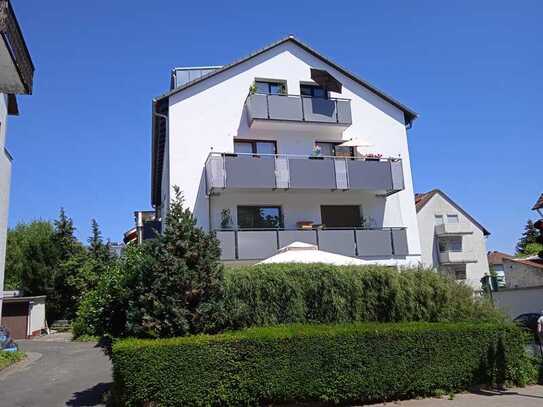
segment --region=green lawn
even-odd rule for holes
[[[0,351],[0,370],[1,370],[21,360],[25,357],[25,353],[20,351],[14,352],[8,352]]]

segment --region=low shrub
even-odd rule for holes
[[[11,352],[1,351],[0,349],[0,370],[1,370],[21,360],[25,357],[25,353],[19,351],[15,352]]]
[[[273,264],[227,269],[225,275],[225,301],[226,327],[232,329],[290,323],[318,323],[425,321],[429,322],[477,320],[498,320],[503,317],[489,302],[474,296],[471,288],[429,270],[406,269],[401,272],[384,266],[334,266],[322,264]]]
[[[255,405],[268,402],[274,403],[314,401],[341,403],[380,401],[431,395],[438,389],[447,393],[465,389],[473,385],[511,383],[523,386],[534,374],[534,368],[524,352],[525,335],[515,326],[496,323],[422,323],[380,324],[375,323],[340,325],[298,325],[258,328],[210,336],[205,335],[157,340],[124,339],[114,344],[112,355],[116,396],[130,406],[147,405]]]

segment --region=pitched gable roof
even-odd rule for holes
[[[156,113],[167,114],[168,108],[168,101],[170,97],[194,85],[205,81],[254,58],[276,47],[288,42],[291,42],[335,69],[350,79],[366,88],[389,103],[398,108],[404,115],[404,122],[409,127],[418,116],[417,113],[369,83],[328,59],[310,47],[293,36],[290,35],[255,52],[246,57],[224,66],[178,87],[153,99],[152,132],[152,137],[151,202],[154,207],[160,205],[161,197],[161,188],[162,168],[164,157],[165,134],[166,130],[164,120],[158,119]]]
[[[510,261],[512,262],[521,264],[535,268],[543,271],[543,265],[542,261],[537,261],[525,259],[517,258],[508,258],[510,259],[505,259],[505,261]]]
[[[461,207],[457,204],[442,191],[439,189],[432,189],[434,190],[424,193],[419,193],[415,194],[415,203],[417,214],[431,199],[431,198],[438,194],[442,197],[459,211],[465,216],[473,223],[482,230],[484,235],[486,236],[490,235],[490,232],[478,222]]]
[[[414,111],[393,98],[361,78],[355,75],[322,55],[295,37],[290,35],[263,48],[245,57],[182,85],[174,89],[155,98],[156,101],[172,96],[183,90],[217,75],[245,62],[274,48],[290,41],[337,70],[347,77],[365,87],[402,111],[404,114],[406,124],[409,125],[417,118],[418,114]]]
[[[542,193],[539,198],[536,202],[532,209],[532,210],[543,209],[543,193]]]
[[[496,265],[503,264],[504,259],[511,259],[514,257],[513,256],[497,251],[490,251],[487,253],[487,257],[489,265]]]

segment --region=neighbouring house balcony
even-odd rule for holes
[[[435,226],[435,232],[437,236],[454,236],[461,235],[472,234],[473,232],[468,224],[464,223],[442,223],[444,224],[439,224]]]
[[[211,153],[208,157],[205,167],[208,193],[224,190],[290,190],[367,190],[382,194],[389,195],[404,189],[404,179],[401,159],[391,158],[368,159],[345,157],[330,157],[326,156],[314,157],[295,155],[283,155]]]
[[[286,123],[296,124],[303,123],[322,124],[336,129],[343,130],[352,124],[351,109],[351,102],[349,99],[327,98],[320,98],[298,95],[256,94],[249,94],[245,102],[249,127],[258,128],[273,128],[276,123],[283,127]]]
[[[11,94],[32,94],[32,87],[34,68],[31,58],[13,10],[8,0],[0,0],[0,33],[1,37],[0,42],[0,92]]]
[[[469,251],[445,251],[439,253],[439,260],[442,265],[449,265],[460,264],[473,263],[477,262],[475,255]]]
[[[316,228],[307,230],[299,229],[223,229],[214,231],[220,243],[221,253],[221,260],[263,260],[276,254],[279,249],[297,241],[317,245],[320,250],[326,251],[353,257],[382,258],[400,257],[408,255],[407,235],[406,228],[386,228],[374,229],[354,228],[320,229]]]

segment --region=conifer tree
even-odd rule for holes
[[[170,206],[162,235],[148,243],[150,254],[155,260],[149,270],[142,274],[138,289],[129,314],[128,323],[134,335],[159,337],[180,336],[192,333],[211,332],[220,329],[223,309],[223,267],[219,260],[220,256],[219,242],[214,235],[206,232],[196,225],[196,220],[190,210],[183,207],[183,197],[179,188],[175,188],[175,199]]]
[[[516,247],[517,255],[526,255],[531,254],[533,250],[528,250],[528,248],[533,248],[535,243],[537,245],[541,238],[541,233],[534,225],[533,220],[528,220],[521,238],[519,240]]]

